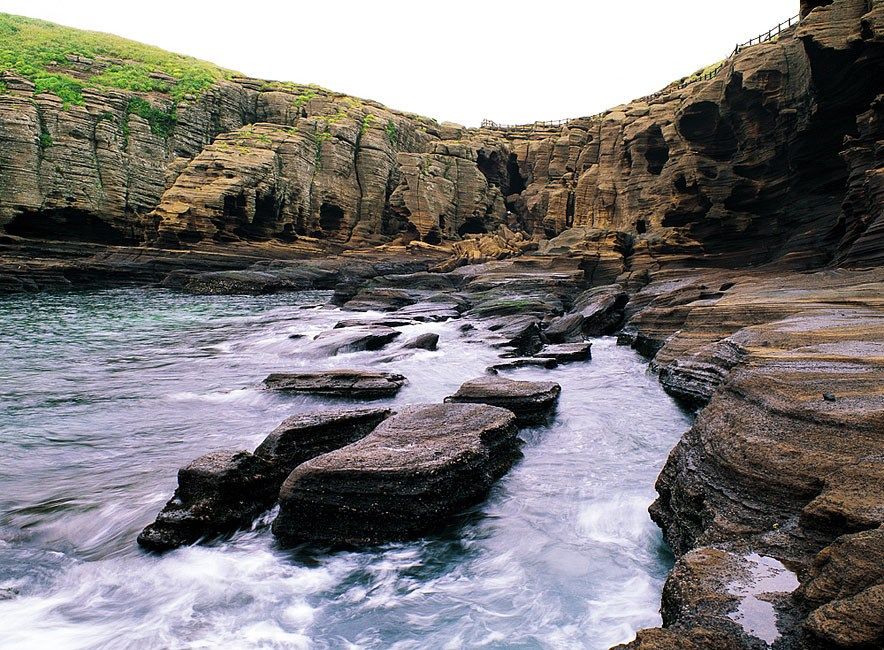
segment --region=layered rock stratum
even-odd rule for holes
[[[668,392],[699,412],[695,423],[673,450],[657,482],[659,497],[650,510],[677,560],[663,593],[663,628],[641,631],[629,648],[876,648],[884,644],[881,557],[884,546],[884,271],[884,3],[879,0],[802,0],[799,23],[777,37],[739,50],[715,74],[691,76],[645,98],[562,124],[470,129],[406,113],[316,87],[254,79],[158,51],[104,46],[51,25],[0,15],[0,78],[0,292],[147,282],[196,293],[261,293],[318,288],[335,290],[334,302],[354,311],[390,311],[388,323],[459,318],[490,344],[517,356],[509,363],[542,363],[580,347],[582,337],[613,333],[647,357]],[[339,451],[299,469],[284,489],[289,506],[277,532],[293,535],[296,513],[345,454]],[[346,323],[324,343],[365,347],[390,343],[390,331],[362,331],[366,323]],[[9,49],[38,37],[55,43],[39,74],[6,56]],[[318,531],[326,519],[349,525],[345,484],[322,507],[303,511]],[[279,388],[317,390],[317,377],[277,376]],[[226,528],[242,526],[268,499],[234,509]],[[419,520],[436,510],[420,505],[396,504],[403,521]],[[322,540],[376,539],[355,529],[317,534]],[[228,494],[197,493],[199,507],[227,506]],[[488,487],[467,463],[471,500]],[[372,378],[394,393],[405,379]],[[169,520],[191,521],[175,502]],[[369,480],[378,463],[352,480]],[[352,449],[374,450],[368,437]],[[141,70],[135,82],[120,71]]]

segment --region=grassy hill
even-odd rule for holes
[[[83,104],[82,91],[83,87],[108,87],[140,92],[160,92],[177,101],[187,95],[197,95],[223,78],[228,78],[235,73],[206,62],[108,34],[74,29],[35,19],[0,13],[0,72],[11,71],[34,82],[37,93],[46,92],[56,94],[67,104]],[[98,65],[88,65],[89,60]]]

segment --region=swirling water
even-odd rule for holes
[[[417,541],[346,551],[277,548],[264,518],[229,539],[156,556],[140,551],[134,539],[174,491],[177,468],[215,448],[254,448],[281,419],[298,411],[329,405],[318,398],[284,396],[260,390],[260,380],[270,371],[298,368],[375,367],[402,372],[411,382],[396,398],[379,402],[397,405],[441,400],[496,359],[499,352],[460,332],[456,322],[401,327],[403,338],[430,330],[441,334],[439,349],[384,363],[384,353],[355,353],[326,359],[305,354],[311,336],[355,315],[327,307],[328,294],[309,293],[264,297],[195,297],[147,288],[0,298],[0,590],[14,596],[0,602],[0,648],[604,648],[631,639],[638,628],[659,624],[659,594],[671,560],[645,509],[654,497],[653,481],[689,419],[661,390],[638,355],[606,338],[595,341],[592,362],[507,373],[512,377],[558,380],[564,391],[553,423],[523,432],[525,457],[496,485],[487,501],[437,534]]]

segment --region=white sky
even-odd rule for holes
[[[110,32],[210,61],[255,77],[318,84],[327,88],[378,101],[395,108],[475,127],[484,116],[505,124],[589,115],[659,89],[669,82],[727,56],[738,41],[746,41],[798,12],[799,0],[622,0],[608,1],[436,0],[320,0],[276,2],[169,0],[126,1],[82,0],[0,0],[0,11],[37,17],[80,28]]]

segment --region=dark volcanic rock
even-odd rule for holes
[[[272,373],[263,382],[268,389],[310,394],[327,395],[349,398],[377,398],[395,395],[407,381],[405,377],[394,373],[354,370],[330,370],[316,372]]]
[[[548,345],[534,355],[537,358],[553,359],[560,363],[565,363],[575,361],[583,361],[591,359],[591,352],[592,342],[588,342],[559,344],[555,345]]]
[[[432,351],[437,349],[437,345],[439,340],[439,335],[435,333],[424,333],[408,341],[402,345],[402,348],[407,349],[419,349]]]
[[[178,472],[178,487],[173,497],[159,514],[155,522],[146,527],[137,538],[142,547],[152,550],[162,551],[193,543],[202,538],[230,532],[248,525],[262,512],[269,508],[276,498],[278,484],[269,461],[245,451],[216,451],[202,456]]]
[[[385,326],[379,326],[339,328],[320,333],[308,348],[313,353],[333,356],[344,353],[379,350],[401,335],[401,332]]]
[[[288,418],[272,431],[255,451],[255,455],[265,459],[271,465],[280,485],[290,472],[300,464],[312,458],[355,442],[369,433],[379,424],[391,415],[392,411],[388,409],[356,408],[358,409],[334,410],[303,413]]]
[[[361,544],[413,537],[446,524],[446,518],[482,498],[495,480],[503,474],[520,455],[514,417],[510,411],[485,405],[442,404],[409,407],[381,424],[370,434],[356,443],[313,459],[299,466],[286,480],[280,492],[280,513],[273,525],[273,533],[284,543],[311,541],[332,544]]]
[[[560,385],[553,382],[540,382],[518,381],[493,376],[476,378],[463,384],[454,395],[448,397],[444,400],[449,403],[477,403],[488,404],[508,409],[515,413],[521,424],[536,423],[545,419],[555,407],[561,391]]]

